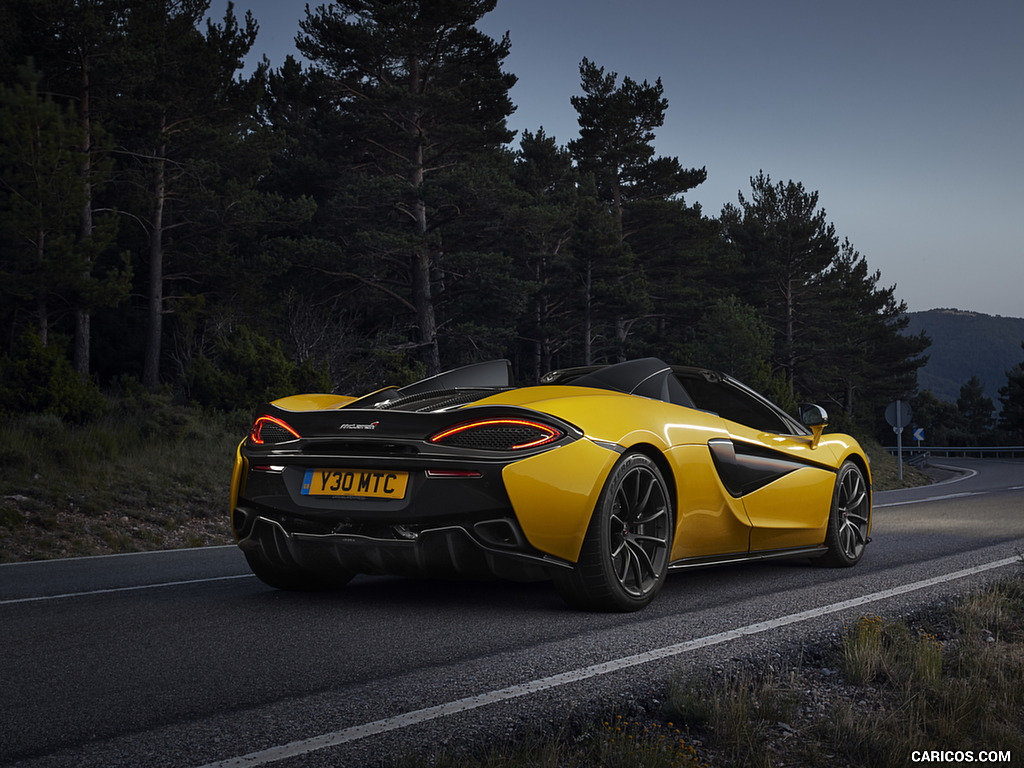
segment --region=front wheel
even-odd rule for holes
[[[824,544],[828,548],[826,553],[815,562],[827,567],[851,567],[860,561],[869,538],[871,506],[869,490],[862,471],[856,463],[848,461],[841,466],[837,477]]]
[[[613,469],[603,488],[584,539],[577,565],[572,571],[557,578],[556,587],[563,598],[572,606],[586,610],[623,612],[639,610],[648,604],[662,587],[667,573],[674,531],[672,505],[667,485],[657,465],[644,454],[632,453],[624,456]]]

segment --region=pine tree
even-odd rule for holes
[[[579,138],[569,142],[569,148],[581,171],[594,174],[599,197],[609,203],[619,223],[620,236],[626,236],[622,218],[629,203],[644,200],[669,200],[706,180],[706,169],[683,169],[677,158],[656,157],[654,147],[655,130],[663,125],[668,104],[660,77],[653,85],[645,81],[639,84],[627,75],[618,85],[618,75],[584,58],[579,66],[583,96],[573,96],[570,101],[577,112],[580,129]]]
[[[43,348],[48,345],[55,307],[74,306],[73,297],[78,287],[86,256],[77,239],[84,194],[79,171],[79,153],[82,142],[81,132],[73,110],[63,108],[38,92],[40,72],[27,68],[23,72],[25,83],[12,88],[0,87],[0,259],[0,295],[4,296],[5,319],[12,329],[18,321],[12,313],[27,310],[34,315],[36,329]]]
[[[1018,444],[1024,442],[1024,363],[1020,363],[1006,372],[1007,378],[1007,384],[999,390],[999,400],[1001,404],[1001,410],[999,418],[999,427],[1007,432],[1012,440]],[[1024,349],[1024,341],[1021,348]]]
[[[845,239],[831,264],[813,283],[815,289],[813,335],[808,339],[811,358],[799,377],[804,394],[816,400],[837,405],[850,421],[858,418],[870,420],[872,412],[877,412],[894,399],[906,398],[916,385],[916,372],[928,359],[922,355],[931,342],[926,335],[908,336],[903,333],[909,322],[906,304],[895,299],[895,286],[882,287],[880,271],[871,272],[866,259]]]
[[[82,194],[77,247],[81,254],[80,288],[72,300],[74,320],[73,360],[75,368],[83,378],[90,374],[92,310],[121,301],[127,294],[128,273],[121,257],[105,258],[116,234],[119,219],[110,212],[97,213],[97,200],[109,190],[111,164],[109,156],[108,133],[102,126],[103,104],[111,95],[109,71],[104,73],[105,63],[114,57],[117,36],[116,27],[124,12],[126,0],[12,0],[4,7],[8,15],[4,27],[13,32],[4,46],[12,59],[0,63],[0,68],[10,72],[29,57],[39,69],[39,93],[72,110],[81,136],[77,156]]]
[[[992,399],[984,396],[984,385],[977,376],[972,376],[968,382],[961,386],[960,392],[957,402],[957,407],[963,417],[973,445],[977,443],[992,427],[995,408]]]
[[[572,243],[574,222],[579,208],[578,174],[567,151],[541,129],[535,133],[524,131],[512,177],[525,198],[517,208],[510,245],[517,257],[517,268],[530,278],[529,308],[520,322],[519,335],[526,345],[528,380],[538,384],[542,374],[556,367],[555,361],[563,350],[569,349],[578,336],[577,320],[581,297],[575,275]]]
[[[338,178],[344,177],[350,201],[347,238],[357,251],[348,271],[371,289],[400,300],[392,309],[412,308],[417,335],[413,342],[429,374],[440,371],[436,294],[444,289],[446,265],[445,221],[458,213],[458,192],[445,188],[445,178],[494,152],[512,138],[505,121],[513,109],[508,93],[516,78],[500,69],[511,47],[508,38],[496,42],[476,29],[476,23],[495,6],[496,0],[345,0],[307,12],[296,44],[331,84],[348,146],[346,155],[339,158]]]
[[[644,230],[656,227],[685,207],[679,196],[706,180],[706,169],[683,169],[677,158],[657,157],[653,145],[656,129],[662,126],[668,104],[660,78],[652,85],[646,81],[639,83],[626,75],[620,85],[618,74],[604,69],[584,57],[580,65],[582,96],[571,97],[579,122],[579,137],[567,145],[581,172],[593,177],[597,199],[610,211],[620,246],[601,247],[588,257],[585,274],[590,314],[584,325],[593,327],[595,319],[610,326],[604,335],[614,360],[623,360],[629,355],[629,338],[639,324],[651,319],[655,311],[650,292],[648,253],[637,248],[650,245],[652,239]],[[592,310],[603,304],[612,312],[608,317],[594,317]],[[603,335],[585,331],[587,349],[593,339]]]
[[[243,135],[255,110],[254,83],[235,79],[243,58],[254,42],[258,27],[250,12],[241,27],[230,4],[221,25],[208,20],[205,35],[197,29],[208,8],[209,0],[138,0],[130,6],[123,27],[123,44],[118,62],[124,73],[118,113],[120,153],[131,160],[123,172],[140,192],[132,203],[139,221],[145,222],[146,302],[147,325],[142,382],[151,389],[161,382],[165,317],[170,310],[165,289],[170,273],[184,279],[190,272],[174,259],[187,253],[186,245],[197,207],[191,207],[204,194],[219,169],[209,158],[225,135]],[[168,268],[172,263],[182,269],[171,272]],[[173,245],[168,234],[175,233]]]
[[[739,193],[739,210],[726,206],[722,219],[729,223],[724,232],[743,256],[742,272],[734,276],[742,291],[739,297],[760,310],[775,332],[775,366],[784,372],[792,392],[801,366],[815,353],[811,340],[814,336],[816,282],[838,254],[838,242],[834,228],[827,220],[825,210],[818,207],[818,192],[807,192],[801,183],[793,182],[773,184],[764,172],[752,178],[750,199]]]

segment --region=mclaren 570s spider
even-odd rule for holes
[[[443,578],[550,580],[569,605],[588,610],[633,611],[648,605],[672,570],[744,560],[785,557],[814,558],[818,564],[846,568],[860,561],[870,536],[872,492],[868,458],[853,437],[825,431],[828,416],[819,405],[803,406],[797,419],[728,375],[697,367],[672,366],[651,357],[617,364],[552,371],[536,386],[514,386],[508,361],[491,361],[453,370],[403,387],[388,387],[357,398],[324,394],[294,395],[263,406],[237,451],[231,487],[231,519],[234,535],[255,575],[272,587],[292,590],[337,589],[359,573]]]

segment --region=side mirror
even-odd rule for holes
[[[815,449],[818,445],[825,428],[828,426],[828,415],[824,408],[815,404],[800,405],[799,412],[800,421],[806,426],[811,429],[812,437],[811,448]]]
[[[828,420],[827,412],[821,406],[814,404],[804,404],[799,407],[799,416],[802,423],[808,427],[823,426],[827,426]]]

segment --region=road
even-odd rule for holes
[[[856,569],[818,569],[801,562],[739,565],[673,574],[654,604],[634,615],[593,615],[568,610],[547,584],[453,583],[358,576],[344,591],[328,594],[285,594],[268,589],[251,576],[238,550],[229,547],[5,565],[0,571],[0,764],[30,768],[141,766],[186,768],[273,765],[278,767],[359,765],[371,753],[447,733],[500,733],[523,709],[550,712],[668,675],[689,657],[696,663],[727,659],[742,648],[832,625],[864,613],[896,612],[1013,571],[1024,547],[1024,460],[955,460],[967,472],[954,482],[877,494],[872,543]]]

